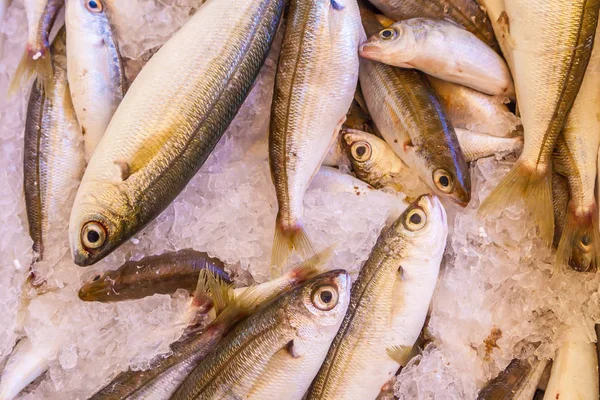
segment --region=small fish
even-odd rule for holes
[[[28,385],[44,373],[49,368],[49,359],[56,353],[57,349],[51,344],[47,346],[34,346],[26,336],[18,342],[4,367],[0,381],[0,400],[12,400]]]
[[[566,333],[565,338],[556,352],[553,362],[549,382],[545,391],[544,400],[568,400],[595,399],[599,398],[598,360],[596,350],[596,344],[592,341],[586,327],[571,327]]]
[[[333,270],[322,274],[280,295],[238,325],[194,370],[175,392],[172,400],[205,399],[281,399],[298,400],[302,398],[321,365],[345,315],[350,299],[351,278],[344,270]]]
[[[302,224],[304,194],[341,128],[353,98],[358,78],[358,46],[362,36],[359,13],[356,0],[319,0],[307,2],[299,0],[291,0],[290,7],[275,82],[269,137],[269,159],[272,179],[276,190],[278,208],[271,262],[275,276],[294,249],[305,254],[314,253],[314,248]]]
[[[116,270],[107,271],[100,275],[95,276],[93,280],[83,285],[79,292],[79,299],[86,301],[95,301],[106,302],[138,299],[156,294],[172,294],[178,289],[186,289],[192,294],[196,288],[200,271],[208,268],[212,273],[217,275],[225,282],[230,282],[228,275],[223,271],[224,265],[220,260],[210,257],[206,254],[189,249],[174,252],[170,252],[159,255],[145,257],[138,261],[128,261]]]
[[[437,194],[463,206],[467,205],[471,197],[471,186],[469,170],[461,150],[454,130],[433,90],[421,72],[393,67],[366,59],[361,59],[359,77],[362,90],[370,113],[381,135],[407,165],[417,171],[420,178]],[[366,33],[372,34],[380,30],[381,26],[372,12],[361,6],[361,14]]]
[[[448,230],[446,214],[438,198],[432,195],[421,197],[411,204],[391,227],[383,231],[352,288],[350,306],[341,327],[330,348],[326,358],[306,397],[308,399],[375,399],[383,386],[396,372],[400,366],[406,365],[411,351],[423,327],[437,280],[440,265],[446,244]]]
[[[466,160],[469,162],[501,153],[506,154],[520,152],[523,147],[523,138],[520,136],[509,138],[496,137],[489,135],[458,128],[455,129],[461,148]]]
[[[513,359],[504,371],[487,383],[478,394],[477,400],[531,400],[535,393],[540,379],[549,361],[535,358],[530,359]]]
[[[540,236],[547,245],[551,245],[554,232],[554,222],[552,206],[551,171],[552,154],[559,134],[563,128],[581,86],[593,46],[600,6],[600,0],[558,0],[554,1],[536,0],[529,1],[515,0],[505,0],[506,11],[510,25],[510,38],[513,44],[514,78],[524,132],[524,150],[511,170],[481,205],[479,212],[482,218],[519,200],[524,200],[527,209],[531,211],[534,223],[539,227]]]
[[[500,96],[490,96],[464,86],[448,82],[432,77],[428,77],[429,82],[437,94],[454,128],[463,128],[499,137],[510,137],[515,136],[515,132],[520,123],[520,119],[511,112],[506,105],[507,98]]]
[[[371,0],[369,1],[389,17],[397,21],[418,17],[423,17],[437,19],[441,20],[448,19],[462,26],[470,32],[476,35],[490,47],[498,52],[498,44],[495,37],[493,29],[485,12],[475,0]]]
[[[49,36],[57,16],[60,10],[64,4],[64,0],[23,0],[28,22],[28,38],[26,50],[19,65],[18,66],[9,88],[9,93],[14,94],[21,87],[35,74],[37,75],[37,82],[41,87],[44,92],[49,93],[52,89],[52,66],[50,54],[50,43]]]
[[[414,18],[395,23],[372,36],[361,45],[359,53],[361,57],[399,67],[418,69],[432,76],[469,87],[487,94],[514,97],[514,88],[509,70],[503,59],[476,36],[451,22],[421,18]]]
[[[142,229],[165,209],[185,187],[207,159],[245,99],[267,56],[283,13],[284,0],[231,1],[207,1],[151,58],[134,81],[119,106],[87,167],[76,197],[69,224],[70,247],[75,264],[82,266],[91,265],[103,258]]]
[[[69,33],[67,38],[68,58],[68,73],[72,99],[81,128],[84,135],[86,159],[89,161],[98,143],[102,137],[116,109],[122,100],[126,90],[126,83],[122,61],[105,8],[105,0],[68,0],[65,15],[67,29]]]
[[[48,79],[52,82],[50,91],[45,93],[42,88],[34,84],[30,95],[26,118],[24,154],[24,188],[29,230],[37,260],[43,260],[47,249],[53,246],[62,247],[69,241],[66,232],[62,233],[75,194],[75,190],[84,172],[85,165],[81,133],[70,96],[67,78],[66,33],[64,27],[56,37],[51,47],[53,71]]]

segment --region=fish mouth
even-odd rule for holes
[[[92,283],[87,283],[82,286],[78,292],[78,296],[81,300],[86,301],[97,301],[104,297],[105,293],[109,289],[102,286],[95,285]]]
[[[371,43],[367,42],[360,45],[359,50],[359,55],[364,58],[371,59],[378,53],[379,47],[378,45]]]

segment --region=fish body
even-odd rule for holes
[[[331,346],[324,362],[307,395],[307,399],[375,399],[383,386],[396,372],[400,366],[408,363],[408,356],[422,329],[437,280],[441,260],[444,252],[448,230],[445,211],[437,197],[426,194],[410,205],[393,225],[382,232],[368,260],[362,268],[352,289],[350,306],[339,331]]]
[[[509,137],[514,136],[514,132],[520,124],[520,119],[509,111],[505,103],[508,98],[500,96],[491,96],[461,85],[444,81],[433,77],[428,77],[429,82],[435,91],[448,117],[455,128],[463,128],[499,137]]]
[[[402,68],[415,68],[437,78],[467,86],[487,94],[509,96],[514,97],[514,88],[509,69],[501,57],[473,34],[451,22],[424,18],[414,18],[408,20],[397,22],[372,36],[360,47],[360,56],[366,58]]]
[[[128,261],[116,270],[107,271],[93,278],[93,280],[83,285],[79,292],[79,298],[85,301],[97,301],[106,302],[138,299],[156,294],[171,294],[180,288],[193,293],[196,288],[200,271],[206,268],[226,282],[229,282],[229,276],[223,271],[224,265],[220,260],[210,257],[205,253],[189,249],[174,252],[169,252],[153,256],[145,257],[138,261]]]
[[[600,234],[598,230],[598,209],[595,193],[597,170],[598,149],[600,145],[600,79],[600,45],[596,44],[591,55],[582,84],[557,145],[559,156],[565,165],[569,167],[565,174],[569,182],[570,199],[567,210],[565,226],[557,253],[557,267],[562,268],[571,267],[579,271],[596,270],[600,267]]]
[[[24,161],[24,188],[29,230],[33,243],[33,248],[39,260],[44,258],[45,249],[51,247],[53,243],[63,247],[67,240],[66,232],[61,233],[68,219],[68,215],[75,193],[75,189],[83,174],[85,166],[81,134],[70,96],[67,78],[67,70],[65,32],[64,28],[57,36],[52,45],[53,74],[49,79],[53,82],[51,91],[44,94],[43,89],[37,85],[33,86],[28,105],[25,132]]]
[[[351,281],[349,276],[344,270],[333,270],[322,274],[280,295],[240,323],[188,377],[173,395],[173,399],[235,399],[239,398],[254,399],[301,399],[318,370],[341,323],[349,303]]]
[[[568,180],[563,176],[553,170],[552,179],[552,197],[554,213],[555,225],[553,244],[554,248],[558,248],[566,220],[567,206],[569,202],[569,191]]]
[[[52,78],[52,68],[50,52],[50,41],[49,39],[51,30],[60,10],[64,4],[64,0],[23,0],[28,22],[28,36],[27,45],[25,52],[21,61],[17,68],[9,89],[9,93],[15,93],[32,75],[37,74],[37,83],[47,92],[51,92]]]
[[[65,15],[67,29],[70,33],[67,38],[68,46],[68,70],[71,94],[81,128],[84,135],[86,159],[89,160],[103,135],[114,113],[124,96],[126,84],[124,70],[119,51],[105,8],[105,0],[68,0]]]
[[[495,155],[500,153],[507,154],[517,152],[521,150],[523,146],[523,138],[519,136],[511,138],[504,138],[492,136],[459,128],[455,129],[463,153],[466,160],[470,162],[478,159]]]
[[[554,231],[551,191],[551,157],[559,134],[562,130],[580,88],[593,46],[600,5],[598,0],[527,1],[506,0],[505,4],[510,28],[510,38],[513,44],[514,78],[518,103],[524,130],[524,149],[514,167],[481,205],[480,213],[483,217],[523,198],[540,230],[540,236],[547,244],[551,244]]]
[[[433,0],[429,1],[417,0],[368,0],[389,17],[398,21],[418,17],[423,17],[437,19],[441,20],[446,19],[452,20],[474,34],[483,41],[490,47],[497,51],[498,47],[492,26],[485,12],[475,0]]]
[[[529,400],[533,399],[535,393],[540,379],[548,363],[548,360],[540,360],[534,358],[530,359],[516,359],[512,360],[505,370],[501,372],[498,376],[489,381],[483,389],[479,392],[477,400]]]
[[[493,30],[497,42],[511,72],[514,70],[514,65],[512,51],[513,50],[512,43],[510,39],[509,24],[508,17],[506,13],[505,0],[478,0],[478,1],[487,14]]]
[[[260,0],[249,2],[226,0],[208,0],[188,21],[149,61],[134,81],[113,117],[87,168],[75,201],[69,226],[72,253],[76,264],[82,266],[91,265],[104,257],[140,230],[164,210],[186,185],[202,165],[235,115],[249,91],[268,53],[283,12],[284,0]]]
[[[276,76],[269,137],[269,160],[279,208],[277,216],[272,258],[271,262],[278,271],[294,248],[304,253],[313,252],[312,245],[302,226],[303,204],[304,194],[337,135],[352,101],[358,78],[358,56],[357,51],[362,32],[356,0],[320,0],[308,2],[296,0],[290,2],[290,9]]]

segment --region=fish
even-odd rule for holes
[[[487,94],[514,97],[514,87],[509,69],[502,57],[473,34],[452,22],[423,18],[414,18],[397,22],[373,35],[360,47],[359,52],[361,57],[399,67],[417,69],[437,78],[469,87]]]
[[[84,284],[79,291],[79,298],[84,301],[94,301],[107,302],[138,299],[157,294],[172,294],[179,289],[183,289],[193,293],[196,288],[200,271],[207,268],[225,282],[230,283],[229,276],[223,271],[224,265],[220,260],[210,257],[206,254],[190,249],[185,249],[174,252],[168,252],[158,255],[145,257],[138,261],[128,261],[116,270],[109,270],[100,275],[96,275],[91,281]]]
[[[488,382],[481,390],[478,395],[477,400],[531,400],[535,394],[540,378],[541,378],[548,363],[548,360],[541,360],[533,357],[529,359],[513,359],[507,367],[497,376]]]
[[[596,343],[590,339],[587,327],[572,326],[568,328],[564,338],[554,357],[550,377],[544,396],[544,400],[557,399],[564,400],[587,399],[595,399],[599,397],[598,362],[596,351]]]
[[[123,64],[117,43],[107,16],[106,0],[68,0],[66,8],[65,17],[67,29],[70,33],[67,38],[68,58],[68,71],[71,93],[77,116],[84,136],[86,160],[89,161],[94,151],[105,132],[108,125],[116,109],[122,100],[126,90],[126,81]]]
[[[563,269],[571,267],[579,271],[596,270],[600,267],[600,240],[598,208],[595,193],[597,171],[598,149],[600,145],[600,79],[600,45],[595,45],[592,52],[582,84],[557,145],[559,156],[566,161],[562,163],[569,168],[565,175],[568,179],[569,184],[570,200],[568,204],[565,223],[557,253],[556,264],[559,269]],[[600,24],[595,34],[600,31]]]
[[[15,94],[32,76],[37,75],[36,81],[42,88],[44,92],[48,93],[52,91],[52,65],[50,53],[50,33],[56,19],[60,10],[64,4],[64,0],[23,0],[27,17],[28,29],[28,36],[26,48],[23,56],[15,72],[9,88],[9,94]]]
[[[551,171],[552,154],[559,134],[562,130],[580,88],[593,46],[600,6],[600,0],[552,1],[530,1],[506,0],[505,4],[510,26],[510,39],[513,44],[513,54],[514,66],[513,75],[524,132],[524,149],[514,166],[480,206],[479,215],[484,217],[522,199],[526,208],[532,212],[533,222],[539,227],[539,234],[546,245],[551,246],[554,230],[554,222],[552,206]]]
[[[24,140],[24,156],[23,161],[25,201],[30,235],[33,241],[33,249],[36,254],[35,261],[43,260],[47,249],[56,246],[63,246],[69,241],[66,232],[61,233],[69,217],[70,207],[73,202],[76,188],[83,175],[85,167],[81,134],[71,99],[67,77],[66,42],[66,33],[64,27],[56,37],[51,48],[51,61],[53,65],[51,92],[44,93],[43,88],[34,83],[28,103]]]
[[[517,129],[521,124],[519,118],[509,110],[506,104],[508,98],[501,96],[491,96],[461,85],[444,81],[433,77],[428,77],[429,82],[436,93],[448,117],[455,128],[467,129],[499,137],[512,137],[517,135]]]
[[[461,149],[467,161],[469,162],[501,153],[505,154],[518,153],[523,147],[523,139],[520,135],[510,138],[495,137],[490,135],[459,128],[455,129],[460,145]]]
[[[461,25],[470,32],[474,34],[495,51],[499,50],[492,26],[485,12],[475,0],[433,0],[429,1],[417,0],[368,0],[386,15],[391,18],[397,21],[418,17],[424,17],[442,20],[447,19]]]
[[[89,400],[146,399],[161,400],[170,396],[196,366],[237,323],[254,312],[256,308],[276,297],[283,291],[288,290],[313,278],[319,274],[321,268],[331,256],[331,249],[322,252],[298,264],[280,278],[251,287],[232,289],[231,284],[225,281],[221,275],[205,268],[198,274],[203,278],[198,281],[197,293],[207,294],[215,309],[217,318],[204,329],[199,331],[192,329],[181,339],[171,345],[170,356],[159,355],[153,360],[148,370],[126,371],[122,372],[92,396]],[[223,293],[222,299],[217,298],[217,293]],[[194,302],[200,298],[196,294]]]
[[[487,14],[500,50],[512,74],[514,70],[513,53],[512,55],[513,44],[510,38],[508,14],[506,13],[505,0],[477,0],[478,2]]]
[[[468,166],[460,148],[456,134],[439,100],[423,74],[419,71],[398,68],[361,58],[359,78],[362,91],[370,113],[381,135],[407,165],[417,171],[420,178],[438,195],[462,206],[467,206],[471,197],[471,184]],[[362,6],[361,15],[367,35],[380,31],[381,26],[372,12]]]
[[[302,224],[304,194],[337,135],[352,101],[358,80],[358,44],[363,39],[358,8],[356,0],[319,0],[308,2],[292,0],[289,6],[289,12],[275,80],[269,135],[269,161],[272,179],[276,191],[278,206],[271,262],[274,277],[279,272],[290,254],[294,249],[303,254],[314,254],[314,247]]]
[[[427,315],[429,304],[435,288],[442,258],[445,249],[448,230],[446,213],[438,198],[433,195],[423,195],[409,206],[396,222],[382,232],[352,288],[350,306],[320,370],[307,394],[306,399],[375,399],[383,386],[396,372],[400,366],[406,365],[412,348],[419,336]]]
[[[79,266],[93,265],[142,229],[165,209],[183,189],[204,163],[245,99],[268,53],[281,19],[284,5],[284,0],[258,0],[250,2],[241,2],[230,0],[209,0],[155,53],[131,85],[115,113],[86,170],[76,197],[69,224],[70,246],[74,261]]]
[[[326,166],[322,166],[311,182],[310,188],[339,194],[346,193],[357,195],[365,195],[375,190],[375,188],[361,180],[349,174],[343,172],[336,168]]]
[[[555,225],[553,241],[553,247],[558,248],[566,220],[567,206],[570,199],[569,194],[568,179],[555,171],[552,172],[552,197],[554,213]]]
[[[281,294],[239,324],[190,374],[173,395],[172,400],[207,398],[286,399],[301,399],[315,376],[344,317],[350,300],[351,277],[345,270],[333,270],[321,274],[306,282]]]
[[[56,354],[57,348],[51,344],[39,346],[32,343],[29,338],[25,337],[18,342],[4,367],[0,381],[0,399],[5,400],[12,400],[28,385],[48,370],[50,357]]]

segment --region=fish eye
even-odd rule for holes
[[[85,5],[88,11],[95,13],[97,13],[102,12],[103,8],[103,6],[101,0],[85,0]]]
[[[360,141],[352,145],[351,150],[352,157],[356,160],[361,162],[368,161],[372,155],[372,151],[371,147],[368,143],[364,141]]]
[[[391,28],[386,28],[388,29],[384,29],[379,33],[379,37],[384,40],[389,40],[394,38],[398,35],[397,34],[396,30]]]
[[[93,282],[98,281],[99,280],[101,276],[99,275],[98,275],[93,278]]]
[[[427,217],[425,213],[422,209],[417,208],[410,210],[407,214],[405,218],[404,224],[408,230],[415,232],[422,229],[426,225],[427,221]]]
[[[442,169],[439,169],[433,172],[433,179],[435,184],[438,189],[444,193],[451,193],[454,188],[454,183],[452,178],[450,174],[446,171]]]
[[[92,221],[85,224],[82,230],[81,236],[84,247],[88,249],[96,249],[100,247],[105,243],[106,239],[106,230],[99,222]]]
[[[317,287],[313,292],[312,297],[312,301],[315,307],[317,307],[319,310],[328,311],[332,309],[337,305],[338,301],[338,295],[337,288],[328,285]]]

